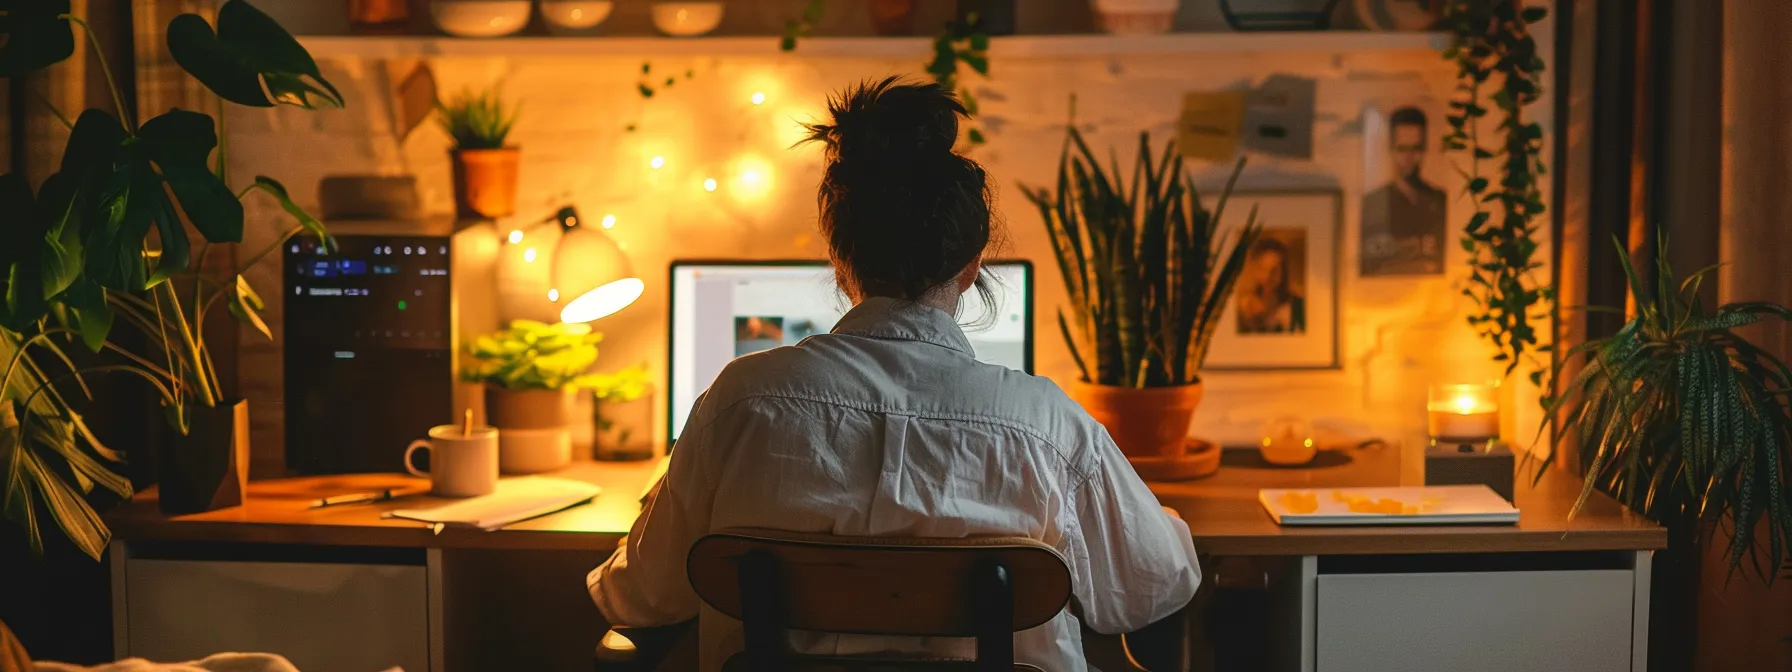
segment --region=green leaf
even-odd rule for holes
[[[177,16],[168,25],[167,46],[175,61],[209,89],[224,99],[246,106],[265,107],[286,103],[313,110],[318,104],[343,107],[343,98],[322,75],[310,54],[272,18],[242,0],[229,0],[218,11],[218,32],[200,16],[188,13]]]
[[[235,278],[233,293],[228,305],[229,312],[239,320],[251,326],[268,339],[272,339],[271,331],[259,314],[264,307],[264,302],[248,283],[243,276],[239,275]]]
[[[970,128],[967,134],[967,140],[973,145],[980,145],[986,143],[986,138],[980,129],[976,128]]]
[[[304,229],[316,237],[319,243],[327,249],[333,249],[336,243],[328,234],[323,224],[300,207],[291,199],[285,187],[279,182],[270,177],[258,175],[253,186],[273,196],[287,213],[293,216]]]
[[[91,194],[103,187],[121,154],[121,148],[129,136],[119,121],[109,113],[96,109],[87,109],[77,119],[62,156],[59,171],[75,180],[80,193]]]
[[[59,16],[70,13],[70,0],[0,0],[0,78],[14,78],[49,66],[67,59],[74,54],[75,43],[72,22]]]
[[[48,299],[62,292],[80,276],[83,265],[82,233],[78,213],[74,206],[76,197],[74,180],[62,172],[48,177],[40,192],[38,220],[45,228],[42,240],[41,261],[43,298]]]
[[[115,319],[113,310],[106,300],[105,288],[89,279],[83,277],[61,295],[60,300],[72,310],[73,326],[79,333],[85,346],[91,351],[98,352],[103,346]]]
[[[109,289],[133,292],[143,289],[147,283],[142,241],[151,223],[148,215],[134,216],[133,210],[140,208],[132,199],[132,193],[139,189],[137,174],[148,170],[148,166],[125,164],[109,176],[98,197],[95,217],[87,223],[84,266],[86,275]],[[153,174],[145,178],[145,183],[161,189],[159,181]]]
[[[155,162],[193,226],[209,241],[215,243],[241,242],[243,233],[243,207],[234,194],[210,169],[206,160],[218,143],[213,121],[209,115],[176,109],[143,123],[139,135],[140,144],[146,157]],[[171,233],[185,238],[178,220],[167,222],[158,219],[166,246]],[[186,266],[183,258],[175,271]]]

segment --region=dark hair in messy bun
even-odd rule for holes
[[[965,267],[981,257],[992,241],[990,194],[984,169],[977,162],[952,152],[958,135],[958,117],[968,113],[958,98],[934,84],[909,82],[894,77],[853,85],[829,103],[833,123],[808,124],[809,140],[827,145],[827,163],[818,196],[821,230],[827,236],[841,288],[861,296],[886,296],[914,300],[953,280]],[[981,276],[977,284],[987,300],[993,297]]]

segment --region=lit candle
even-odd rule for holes
[[[1495,386],[1490,384],[1433,385],[1427,407],[1429,434],[1434,438],[1464,441],[1479,441],[1498,437],[1500,417]]]

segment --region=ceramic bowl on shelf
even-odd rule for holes
[[[1097,25],[1106,33],[1127,35],[1168,33],[1172,30],[1178,7],[1178,0],[1094,0],[1093,7]]]
[[[717,1],[705,2],[655,2],[652,7],[652,14],[655,27],[661,32],[669,36],[685,37],[702,35],[712,31],[721,23],[724,11],[724,3]]]
[[[577,33],[587,31],[597,26],[607,19],[613,10],[614,2],[607,0],[541,0],[541,13],[552,32]]]
[[[430,11],[435,23],[444,33],[459,37],[498,37],[513,34],[523,29],[529,22],[532,3],[528,0],[430,0]]]

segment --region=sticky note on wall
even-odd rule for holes
[[[1185,95],[1178,131],[1177,143],[1184,158],[1217,161],[1229,161],[1237,152],[1241,125],[1245,107],[1246,93],[1242,91],[1190,92]]]
[[[1312,157],[1312,139],[1316,100],[1316,80],[1288,75],[1274,75],[1247,95],[1241,131],[1243,145],[1250,150],[1292,158],[1307,159]]]

